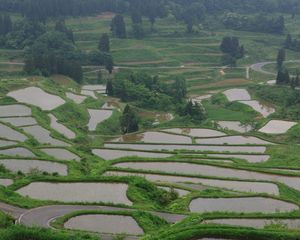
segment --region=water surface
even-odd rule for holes
[[[44,149],[39,149],[44,152],[48,155],[53,157],[59,160],[74,160],[79,161],[80,159],[81,158],[68,150],[59,148],[42,148]]]
[[[0,139],[0,147],[5,147],[12,146],[18,144],[18,143],[13,141],[3,140]]]
[[[24,105],[16,104],[12,104],[14,105],[0,105],[0,117],[18,117],[31,116],[32,112],[30,108]]]
[[[33,160],[12,159],[3,159],[5,160],[0,160],[0,164],[4,165],[5,167],[11,171],[16,172],[20,171],[26,174],[29,173],[34,170],[38,170],[42,172],[46,172],[50,174],[54,173],[58,173],[60,175],[65,176],[69,173],[67,173],[68,170],[66,165],[49,161]]]
[[[128,151],[122,150],[101,149],[100,149],[94,149],[92,150],[93,154],[94,154],[106,160],[112,160],[124,157],[136,157],[155,158],[167,158],[172,156],[172,154],[157,153],[149,152]]]
[[[244,133],[248,132],[252,130],[252,127],[249,125],[243,125],[241,122],[237,121],[219,121],[218,123],[217,121],[218,125],[219,125],[224,129],[232,130],[235,131],[239,132]]]
[[[263,117],[267,117],[275,112],[275,110],[274,108],[263,104],[255,100],[250,100],[252,101],[239,101],[239,102],[247,105],[254,109],[256,111],[260,113]]]
[[[245,213],[258,212],[266,213],[281,212],[290,212],[298,209],[297,205],[282,201],[270,198],[258,197],[246,197],[242,198],[200,198],[192,200],[190,204],[190,210],[193,212],[213,212],[217,211],[224,212],[241,212]]]
[[[49,117],[51,122],[50,126],[55,130],[66,137],[66,138],[71,139],[75,138],[76,136],[76,134],[68,128],[63,125],[64,124],[59,123],[57,118],[52,114],[48,114]]]
[[[285,133],[291,128],[297,124],[296,122],[283,121],[279,120],[271,120],[262,128],[258,131],[269,134],[283,134]]]
[[[203,152],[221,152],[242,153],[263,153],[266,151],[266,147],[262,146],[212,146],[190,145],[174,145],[142,144],[124,144],[112,143],[108,143],[104,145],[107,148],[127,149],[140,150],[166,150],[170,151],[179,150],[202,151]]]
[[[251,97],[249,93],[246,89],[230,89],[223,92],[223,94],[227,97],[228,101],[232,102],[235,101],[244,100],[246,101],[251,100]]]
[[[91,97],[95,99],[97,99],[97,96],[96,96],[94,91],[86,90],[81,90],[81,95],[83,95]]]
[[[222,132],[216,130],[208,129],[189,128],[188,128],[174,128],[170,129],[164,129],[163,131],[171,132],[172,133],[188,135],[194,137],[218,137],[225,136],[226,134]]]
[[[31,135],[39,142],[43,144],[48,144],[58,146],[68,146],[70,145],[62,141],[55,139],[50,136],[50,131],[40,126],[36,126],[38,125],[34,126],[24,127],[22,129],[27,133]]]
[[[89,131],[95,131],[98,124],[108,119],[112,116],[113,111],[111,110],[102,110],[88,109],[88,110],[90,117],[89,124],[88,122],[88,127]]]
[[[80,104],[88,97],[80,95],[69,92],[66,93],[67,98],[71,99],[73,101],[77,104]]]
[[[14,156],[17,157],[15,156],[28,157],[35,157],[36,155],[29,150],[25,148],[21,147],[17,147],[13,148],[0,150],[0,155]]]
[[[61,97],[54,95],[48,93],[41,89],[37,87],[29,87],[27,88],[11,92],[7,95],[9,96],[20,102],[33,105],[39,107],[43,110],[52,110],[64,104],[65,102]]]
[[[83,215],[74,217],[70,219],[65,223],[64,227],[68,229],[76,230],[80,230],[92,232],[102,233],[119,234],[123,233],[133,235],[141,235],[144,233],[137,223],[132,217],[128,216],[116,215],[95,214],[93,215]]]
[[[3,138],[15,141],[18,141],[23,142],[27,140],[27,136],[1,123],[0,124],[0,137]]]
[[[13,180],[11,179],[0,179],[0,185],[6,187],[13,184]]]
[[[228,144],[229,145],[245,145],[249,144],[256,145],[269,145],[274,144],[256,137],[248,136],[225,136],[227,137],[208,138],[196,139],[196,143],[199,144],[209,144],[224,145]]]
[[[155,174],[151,174],[137,173],[129,172],[112,171],[104,173],[107,176],[113,175],[111,176],[138,176],[143,177],[150,181],[157,182],[181,183],[189,183],[200,184],[208,186],[243,192],[267,193],[275,195],[279,195],[279,190],[276,184],[270,183],[259,182],[239,181],[221,180],[215,179],[197,178],[193,177],[184,177],[167,175]]]
[[[121,204],[132,205],[132,202],[128,199],[126,195],[128,187],[127,184],[115,183],[56,183],[38,182],[34,182],[16,191],[23,196],[28,196],[31,198],[45,200],[50,200],[66,202],[80,202],[99,203],[103,202],[108,203]]]
[[[32,117],[10,117],[8,118],[0,118],[0,121],[11,124],[12,125],[16,127],[26,126],[35,125],[37,124],[37,121]]]

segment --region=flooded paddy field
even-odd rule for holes
[[[93,215],[83,215],[74,217],[70,219],[66,222],[64,226],[68,229],[79,230],[102,233],[120,234],[141,235],[145,233],[133,218],[129,216],[115,215],[95,214]]]
[[[176,176],[156,174],[126,172],[114,171],[104,173],[107,176],[138,176],[143,177],[150,181],[157,182],[181,183],[189,183],[202,184],[208,186],[228,189],[231,190],[245,192],[266,193],[274,195],[279,195],[279,190],[276,184],[270,183],[257,182],[241,181],[232,181],[228,180],[208,179],[202,178],[186,177]]]
[[[121,204],[132,205],[132,202],[127,198],[126,193],[128,188],[127,184],[115,183],[56,183],[38,182],[34,182],[16,191],[21,195],[36,199],[45,200],[50,200],[66,202],[88,202],[92,203],[99,202],[97,203],[103,202],[108,203]]]
[[[40,126],[36,125],[36,126],[23,127],[22,129],[27,133],[31,135],[39,142],[43,144],[48,144],[56,146],[69,146],[69,144],[57,139],[54,139],[54,138],[50,136],[50,131]]]
[[[67,160],[69,161],[74,160],[79,161],[80,159],[80,157],[73,153],[68,150],[60,148],[42,148],[44,149],[39,149],[44,152],[48,155],[53,157],[59,160]]]
[[[214,146],[192,145],[171,145],[163,144],[165,145],[143,144],[132,144],[106,143],[103,147],[109,148],[122,149],[143,150],[150,150],[148,151],[157,150],[166,150],[170,151],[179,150],[202,151],[207,152],[221,152],[242,153],[263,153],[266,151],[266,147],[262,146]]]
[[[89,131],[95,131],[98,124],[108,119],[112,116],[113,111],[111,110],[102,110],[88,109],[88,110],[90,117],[89,124],[88,122],[88,127]]]
[[[0,148],[0,155],[14,156],[17,157],[15,156],[26,157],[35,157],[36,155],[34,153],[27,149],[22,147],[18,147],[14,148],[4,149],[1,150]]]
[[[93,154],[94,154],[106,160],[112,160],[124,157],[136,157],[155,158],[167,158],[172,156],[172,154],[158,153],[149,152],[129,151],[122,150],[104,149],[94,149],[92,150]]]
[[[245,213],[258,212],[266,213],[279,212],[288,212],[298,210],[298,206],[290,203],[279,200],[269,198],[257,197],[248,197],[246,198],[198,198],[193,200],[190,204],[190,210],[193,212],[213,212],[218,211],[223,212],[241,212]]]
[[[7,94],[8,96],[13,98],[19,102],[28,104],[33,105],[39,107],[43,110],[47,111],[48,110],[52,110],[64,104],[65,102],[63,99],[58,96],[50,94],[41,89],[37,87],[29,87],[27,88],[11,92]],[[36,100],[39,99],[38,101]]]
[[[68,169],[66,165],[54,162],[37,160],[33,160],[13,159],[1,159],[0,162],[3,166],[11,171],[16,172],[21,171],[21,172],[26,174],[31,172],[37,170],[41,172],[46,172],[50,174],[57,173],[60,175],[65,176],[68,174]]]

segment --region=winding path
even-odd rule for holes
[[[267,65],[272,64],[276,64],[276,62],[274,61],[265,61],[267,62],[262,62],[251,65],[250,68],[255,71],[261,73],[265,74],[270,75],[276,76],[278,74],[262,69]],[[300,60],[288,60],[290,61],[285,61],[285,63],[296,63],[300,62]]]
[[[106,206],[77,205],[56,205],[44,206],[31,209],[26,209],[20,208],[4,203],[0,202],[0,210],[6,213],[11,215],[18,220],[16,222],[30,227],[34,226],[46,228],[53,228],[49,225],[58,218],[76,211],[88,210],[111,211],[111,212],[118,211],[122,211],[126,210],[129,211],[133,211],[136,209],[130,209],[114,207]],[[161,212],[149,212],[159,217],[160,217],[170,223],[174,223],[183,220],[187,215],[165,213]],[[107,240],[112,239],[112,235],[108,234],[101,234],[102,238]],[[130,240],[137,239],[137,236],[129,236],[125,239]]]

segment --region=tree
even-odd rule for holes
[[[131,19],[133,24],[142,24],[142,15],[140,11],[141,10],[139,10],[135,8],[132,10],[131,11]]]
[[[137,39],[143,39],[145,35],[144,31],[143,26],[142,24],[133,24],[132,26],[133,36]]]
[[[277,67],[278,71],[280,69],[282,69],[284,61],[285,61],[286,55],[285,49],[281,49],[278,51],[277,58]]]
[[[291,34],[288,34],[287,36],[284,44],[285,48],[290,49],[291,48],[293,43],[292,40]]]
[[[286,69],[282,69],[282,68],[278,70],[278,72],[276,80],[276,84],[278,85],[289,84],[290,82],[290,77],[289,73]]]
[[[110,50],[110,42],[109,35],[105,33],[106,34],[102,34],[102,35],[99,42],[98,49],[103,52],[109,52]]]
[[[106,94],[109,96],[113,96],[114,93],[113,88],[113,83],[111,79],[110,78],[107,82],[106,87]]]
[[[175,98],[177,102],[182,102],[182,101],[186,96],[187,92],[186,81],[184,78],[176,77],[176,79],[173,85],[174,93],[174,98]]]
[[[5,16],[0,15],[0,36],[4,36],[9,33],[13,30],[12,22],[10,16],[8,15],[3,15]]]
[[[55,27],[55,31],[61,32],[65,34],[66,34],[67,38],[74,43],[76,42],[74,42],[74,38],[73,31],[70,29],[69,29],[66,27],[64,19],[61,19],[57,21]]]
[[[237,59],[244,57],[244,54],[245,50],[243,45],[241,46],[240,47],[239,39],[236,37],[224,37],[222,40],[220,47],[221,51],[224,53],[228,54],[233,57]]]
[[[104,65],[107,70],[111,75],[114,68],[114,63],[113,59],[111,55],[106,54],[104,60]]]
[[[80,83],[82,79],[83,75],[82,71],[81,62],[82,57],[81,53],[63,33],[53,31],[55,32],[48,32],[43,35],[37,39],[33,45],[26,51],[25,60],[25,65],[24,70],[28,73],[34,73],[38,71],[42,74],[46,76],[53,74],[63,74],[68,76]]]
[[[118,14],[112,20],[111,26],[111,30],[114,36],[118,38],[126,38],[127,36],[126,29],[126,25],[124,19],[122,15]]]
[[[191,101],[189,101],[186,105],[184,109],[183,115],[191,117],[193,120],[197,121],[201,121],[205,119],[206,117],[203,108],[198,103],[194,103]]]
[[[126,105],[125,110],[124,108],[123,114],[121,118],[121,130],[124,134],[127,133],[135,132],[139,130],[138,121],[138,119],[135,113],[130,107],[129,105]]]

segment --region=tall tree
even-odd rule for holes
[[[174,92],[174,98],[175,98],[177,102],[182,102],[182,101],[186,96],[187,92],[186,81],[184,78],[176,77],[176,79],[173,86]]]
[[[124,108],[123,114],[121,118],[121,131],[124,133],[128,133],[135,132],[139,130],[138,121],[137,115],[135,113],[130,107],[129,105],[126,105],[125,110]]]
[[[285,49],[281,49],[278,51],[277,58],[277,67],[278,71],[280,69],[282,69],[284,61],[285,61],[286,55]]]
[[[108,79],[106,86],[106,94],[109,96],[113,96],[114,93],[113,88],[113,83],[111,79]]]
[[[103,52],[109,52],[110,50],[110,42],[109,35],[105,33],[103,34],[102,35],[99,42],[98,49]]]
[[[61,32],[65,34],[69,40],[73,42],[74,43],[75,43],[74,41],[74,37],[73,32],[72,30],[67,28],[65,23],[64,19],[59,19],[56,23],[55,27],[55,31]]]
[[[124,19],[122,15],[118,14],[112,20],[111,26],[111,30],[114,36],[118,38],[125,38],[127,37],[126,26]]]
[[[285,44],[285,48],[290,49],[292,46],[292,42],[293,44],[291,34],[288,34],[285,41],[284,46]]]

